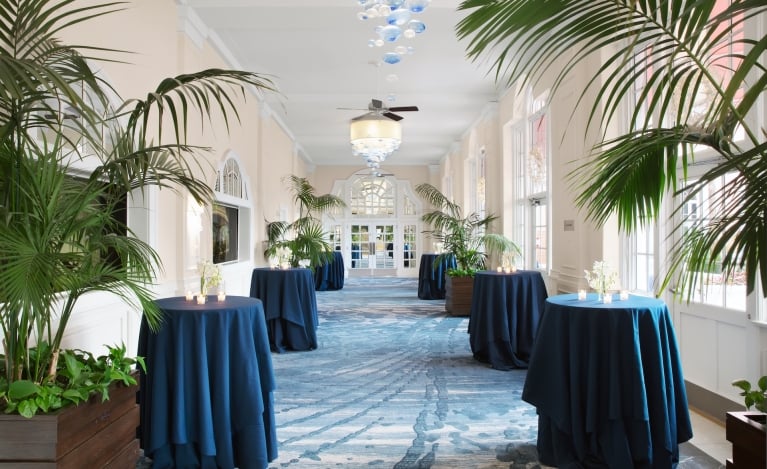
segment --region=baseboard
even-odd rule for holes
[[[688,381],[685,382],[689,406],[709,418],[723,425],[725,425],[726,413],[730,411],[738,411],[745,410],[744,404],[739,403],[731,400]]]

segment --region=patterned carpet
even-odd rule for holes
[[[474,360],[469,345],[467,331],[468,319],[446,316],[443,300],[425,301],[417,299],[417,281],[413,279],[381,278],[352,278],[347,281],[342,291],[317,292],[320,324],[318,331],[319,349],[308,352],[291,352],[272,355],[278,388],[274,395],[279,455],[268,469],[529,469],[546,467],[538,463],[535,446],[537,423],[535,409],[520,399],[526,372],[522,370],[498,371]],[[718,463],[691,445],[683,444],[681,469],[718,468]],[[149,467],[150,462],[144,459],[137,468]]]

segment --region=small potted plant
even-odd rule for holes
[[[506,253],[516,256],[521,255],[519,247],[504,235],[488,232],[490,225],[497,217],[493,215],[481,216],[475,212],[464,216],[460,206],[449,199],[435,187],[427,183],[416,185],[415,192],[436,209],[422,215],[422,220],[430,224],[432,229],[423,232],[442,245],[444,251],[435,259],[435,264],[442,262],[447,256],[455,257],[456,267],[446,270],[445,307],[449,314],[457,316],[468,316],[470,312],[473,287],[473,277],[476,271],[486,269],[486,261],[491,253],[502,255]]]
[[[732,385],[742,390],[740,395],[744,397],[745,412],[728,412],[726,416],[726,439],[732,443],[732,458],[727,461],[727,467],[733,469],[746,468],[767,467],[767,400],[765,394],[767,390],[767,376],[763,376],[757,380],[756,386],[744,379],[733,381]],[[752,407],[757,410],[751,412]]]

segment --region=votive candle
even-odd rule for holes
[[[218,301],[221,302],[225,301],[226,297],[226,295],[224,291],[219,291],[217,297]]]
[[[205,304],[206,300],[206,296],[200,293],[200,294],[197,295],[197,304],[200,305]]]
[[[622,290],[620,293],[619,298],[620,296],[620,300],[627,300],[629,297],[629,292],[626,290]]]
[[[604,296],[604,300],[602,301],[606,304],[608,304],[612,303],[612,294],[608,293],[607,292]]]
[[[503,271],[503,268],[500,266],[498,266],[496,270],[499,274],[500,273]]]
[[[578,292],[578,299],[581,300],[585,300],[587,296],[587,294],[586,290],[582,289],[581,288]]]
[[[194,296],[191,290],[190,290],[186,292],[186,294],[185,299],[188,301],[192,301],[194,298]]]

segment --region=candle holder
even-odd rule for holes
[[[585,300],[587,297],[587,293],[585,289],[580,289],[578,292],[578,300]]]
[[[623,301],[628,300],[629,296],[629,292],[626,290],[622,290],[619,295],[619,299]]]
[[[191,290],[188,290],[186,293],[185,297],[186,301],[192,301],[194,300],[194,296]]]
[[[217,295],[217,298],[219,302],[224,302],[226,299],[226,295],[224,291],[219,291]]]
[[[198,305],[202,305],[206,303],[206,295],[204,295],[201,293],[197,295],[197,303]]]
[[[603,299],[603,303],[606,304],[611,304],[612,302],[612,294],[610,293],[605,293]]]
[[[496,270],[498,273],[502,273],[503,272],[503,268],[500,266],[498,266]]]

